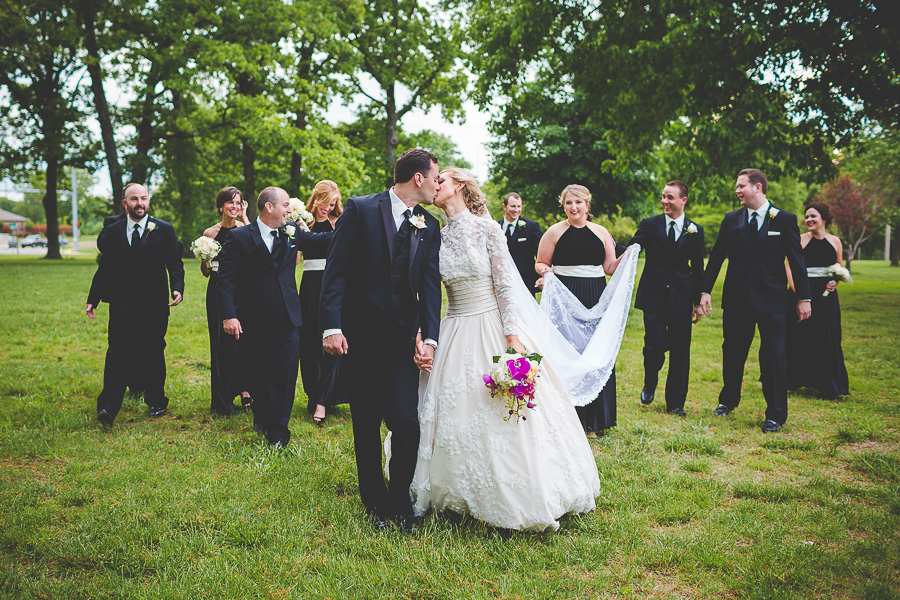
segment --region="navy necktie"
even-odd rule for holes
[[[669,241],[673,246],[676,242],[675,227],[675,222],[671,221],[669,224],[668,237]]]
[[[759,230],[759,225],[757,219],[758,216],[756,212],[752,212],[749,226],[752,233],[756,234]]]
[[[132,252],[138,252],[140,245],[140,234],[139,230],[140,226],[139,224],[134,224],[133,232],[131,238],[131,242]]]

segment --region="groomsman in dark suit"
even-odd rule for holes
[[[347,374],[361,500],[377,531],[387,528],[391,519],[410,532],[416,528],[409,491],[414,474],[420,434],[417,408],[419,370],[429,371],[439,333],[441,295],[438,262],[441,229],[437,220],[420,205],[431,205],[440,187],[437,161],[433,154],[421,149],[407,149],[394,165],[394,187],[377,194],[349,199],[338,222],[328,252],[320,303],[320,323],[323,328],[323,347],[332,355],[346,355],[341,370]],[[382,420],[391,433],[390,487],[385,486],[382,465],[383,454],[380,431]]]
[[[265,435],[270,444],[283,449],[289,442],[291,434],[288,427],[294,400],[299,362],[299,338],[298,329],[301,324],[301,310],[295,275],[298,250],[325,251],[332,233],[309,233],[286,218],[290,210],[289,196],[284,189],[267,186],[258,196],[258,219],[249,225],[231,230],[219,255],[217,299],[225,333],[236,337],[238,364],[249,379],[238,384],[238,389],[246,389],[253,398],[254,427]]]
[[[806,266],[802,253],[796,216],[772,206],[766,197],[768,183],[764,174],[756,169],[745,169],[738,174],[735,191],[743,207],[725,215],[707,265],[703,281],[701,303],[704,314],[708,315],[711,307],[711,291],[726,257],[729,261],[722,297],[723,321],[723,386],[714,415],[725,416],[739,405],[745,361],[758,326],[761,338],[759,357],[762,387],[767,406],[762,432],[778,432],[788,417],[786,377],[785,322],[795,312],[800,322],[811,315],[809,283]],[[791,267],[798,301],[795,306],[789,306],[785,258]]]
[[[86,304],[86,314],[95,320],[94,308],[102,301],[109,303],[108,346],[104,371],[104,387],[97,401],[98,420],[111,427],[121,407],[126,387],[131,385],[133,392],[142,391],[135,388],[139,383],[152,417],[165,414],[169,401],[164,394],[166,370],[164,350],[170,307],[182,302],[184,287],[184,274],[181,245],[172,226],[166,222],[149,216],[149,193],[144,185],[130,184],[125,188],[123,203],[127,216],[110,220],[98,237],[97,246],[102,255]],[[168,302],[170,291],[173,302]]]
[[[667,183],[662,194],[663,214],[643,219],[629,244],[640,243],[646,259],[634,306],[643,311],[644,333],[644,386],[641,392],[641,402],[646,405],[652,404],[658,382],[658,373],[665,360],[665,353],[669,351],[669,367],[665,390],[667,412],[686,418],[684,406],[688,388],[692,318],[695,323],[703,316],[699,307],[703,272],[704,234],[702,226],[691,221],[684,213],[689,188],[682,181],[674,180]]]
[[[534,285],[539,277],[535,269],[535,263],[542,232],[538,223],[521,217],[522,209],[522,198],[516,193],[512,192],[505,195],[502,205],[504,217],[498,221],[507,240],[508,248],[519,273],[531,293],[535,296],[540,290]]]

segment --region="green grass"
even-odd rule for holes
[[[26,256],[3,256],[0,267],[0,598],[691,598],[900,598],[900,379],[900,271],[878,262],[854,261],[854,287],[841,287],[844,341],[852,394],[836,403],[805,394],[790,396],[790,418],[780,434],[765,436],[759,429],[765,413],[754,346],[747,364],[741,407],[725,419],[712,416],[721,382],[721,310],[695,327],[687,420],[665,414],[664,402],[640,405],[642,313],[632,312],[618,362],[618,428],[592,442],[603,488],[594,513],[565,520],[557,533],[523,535],[495,530],[464,516],[431,515],[418,535],[372,532],[364,519],[358,492],[349,413],[343,407],[322,430],[312,426],[299,388],[289,449],[277,454],[252,431],[250,415],[221,418],[209,415],[208,352],[204,304],[205,284],[196,261],[187,261],[186,300],[171,313],[167,350],[169,415],[150,420],[140,399],[129,398],[111,431],[96,424],[95,399],[101,388],[108,306],[102,305],[98,321],[89,321],[82,310],[95,264],[92,256],[53,262]],[[712,295],[718,307],[721,286]]]

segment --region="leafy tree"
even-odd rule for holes
[[[880,196],[877,189],[863,187],[854,183],[848,174],[824,186],[816,199],[828,205],[834,217],[844,248],[844,258],[849,271],[854,256],[861,245],[872,235],[878,214],[883,206],[884,198]]]
[[[47,226],[48,248],[46,258],[60,259],[57,185],[61,167],[67,164],[84,164],[97,152],[84,123],[84,113],[80,104],[78,79],[83,68],[78,59],[79,29],[73,8],[64,2],[41,0],[22,6],[7,0],[1,0],[0,4],[3,26],[0,30],[0,83],[8,92],[12,105],[2,113],[7,139],[18,139],[18,145],[5,144],[2,150],[3,170],[18,169],[35,170],[45,164],[45,192],[42,200]]]
[[[383,121],[384,161],[378,171],[389,185],[399,143],[398,130],[400,121],[409,111],[418,106],[426,110],[439,105],[446,119],[463,115],[462,105],[467,85],[467,77],[457,62],[462,56],[462,31],[454,14],[434,15],[418,0],[366,0],[366,10],[361,24],[351,32],[349,39],[355,50],[359,70],[372,78],[379,89],[378,93],[370,94],[357,74],[352,79],[356,91],[368,99],[371,116]],[[410,97],[405,102],[399,98],[405,89]]]

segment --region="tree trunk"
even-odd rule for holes
[[[302,157],[296,150],[292,150],[290,173],[290,186],[289,195],[299,194],[301,181]],[[305,111],[298,111],[294,124],[297,129],[301,130],[305,130],[307,125],[307,115]]]
[[[113,205],[120,205],[119,201],[123,196],[122,172],[117,153],[117,149],[108,105],[103,88],[103,75],[100,63],[100,57],[96,39],[95,22],[95,13],[92,0],[81,0],[81,8],[83,24],[85,29],[85,46],[88,53],[87,67],[91,78],[91,86],[95,108],[100,125],[113,196]]]
[[[57,184],[59,165],[57,158],[47,159],[46,182],[45,192],[42,202],[45,212],[47,227],[46,234],[48,242],[46,259],[61,259],[59,240],[58,205]]]
[[[162,75],[154,65],[145,83],[145,93],[141,103],[140,120],[136,128],[135,153],[132,160],[132,169],[130,182],[148,185],[149,181],[150,169],[152,162],[149,155],[156,141],[153,124],[155,115],[154,103],[158,95],[154,90],[162,79]],[[120,214],[124,210],[121,204],[121,197],[114,202],[116,213]]]
[[[243,178],[244,177],[243,191],[250,207],[256,207],[256,201],[257,195],[255,181],[255,151],[250,141],[246,138],[241,138],[242,148]],[[253,211],[248,211],[248,218],[253,218],[251,215]]]
[[[900,267],[900,232],[898,232],[898,226],[900,226],[900,219],[897,219],[891,228],[892,238],[890,252],[890,267]]]
[[[387,99],[385,104],[386,112],[385,134],[386,152],[386,180],[388,188],[393,185],[393,171],[396,160],[396,152],[399,143],[397,133],[397,125],[398,119],[395,100],[395,91],[394,84],[390,83],[385,90]]]

